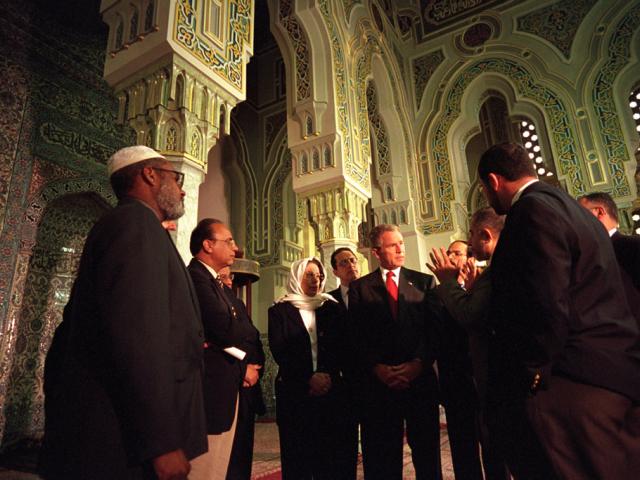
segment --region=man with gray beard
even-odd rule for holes
[[[45,434],[40,462],[41,471],[45,479],[148,479],[173,480],[186,479],[190,468],[189,460],[207,449],[201,379],[203,338],[199,307],[189,275],[170,237],[160,222],[174,220],[184,213],[182,184],[185,175],[173,169],[172,164],[154,150],[143,145],[120,149],[109,160],[107,167],[111,183],[119,203],[92,228],[85,245],[78,273],[61,325],[55,335],[45,366],[46,419]]]

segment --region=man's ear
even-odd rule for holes
[[[500,178],[497,174],[493,173],[489,173],[488,178],[488,185],[493,191],[497,191],[499,187],[500,183]]]
[[[156,171],[150,166],[148,166],[143,168],[141,172],[141,176],[144,182],[151,185],[155,185],[158,181],[158,176]]]
[[[604,218],[607,218],[608,215],[606,210],[603,206],[599,205],[597,205],[592,208],[594,208],[596,213],[596,217],[600,220]]]
[[[378,251],[378,249],[377,247],[373,247],[371,250],[376,258],[377,259],[379,260],[380,259]]]
[[[490,242],[493,237],[493,235],[490,229],[486,228],[482,228],[480,232],[480,237],[481,241],[486,242]]]

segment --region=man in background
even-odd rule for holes
[[[218,273],[224,287],[224,291],[229,297],[237,312],[238,329],[241,340],[238,347],[247,353],[246,360],[247,366],[242,386],[239,391],[238,416],[229,465],[226,476],[226,480],[247,480],[251,478],[255,428],[255,416],[264,414],[266,410],[259,381],[252,372],[261,372],[265,361],[265,357],[259,331],[253,324],[244,303],[233,293],[233,274],[229,267],[223,267]]]
[[[595,192],[579,198],[579,203],[593,214],[602,224],[609,234],[620,269],[625,288],[625,292],[631,308],[640,326],[640,236],[623,235],[618,229],[618,210],[614,200],[607,192]]]
[[[477,427],[479,406],[477,392],[472,373],[472,366],[469,348],[469,339],[466,331],[457,323],[452,321],[445,315],[440,326],[440,347],[437,359],[438,376],[441,398],[445,411],[454,472],[457,477],[469,480],[483,480]],[[469,244],[462,240],[455,240],[449,246],[446,252],[449,261],[461,272],[465,266],[469,257]],[[460,274],[456,280],[462,287],[465,281]]]
[[[467,269],[455,262],[447,252],[434,249],[430,254],[432,264],[428,265],[440,282],[435,291],[444,304],[453,321],[468,333],[473,372],[478,394],[480,407],[480,415],[477,422],[482,448],[482,462],[486,480],[506,480],[510,478],[504,460],[500,455],[496,440],[492,438],[485,421],[487,377],[487,354],[489,339],[489,320],[488,316],[491,296],[491,272],[490,261],[504,225],[504,215],[497,215],[491,206],[475,211],[470,222],[470,241],[476,260],[489,262],[489,266],[480,274],[473,261],[467,263]],[[461,286],[461,279],[465,286]]]
[[[339,420],[344,422],[345,429],[343,435],[344,447],[338,450],[345,453],[345,458],[340,460],[344,474],[343,479],[355,479],[357,472],[357,463],[359,428],[359,422],[361,403],[359,398],[360,388],[357,381],[356,367],[354,362],[355,352],[354,344],[355,334],[353,326],[348,315],[348,308],[349,302],[348,293],[351,282],[358,279],[360,275],[357,257],[350,248],[342,247],[332,253],[330,261],[334,274],[340,281],[339,287],[329,292],[338,302],[344,321],[344,332],[343,373],[347,389],[346,393],[348,405],[345,418]]]
[[[186,479],[190,468],[189,460],[207,450],[201,380],[202,346],[203,339],[199,308],[192,284],[173,242],[160,223],[178,219],[184,212],[182,183],[184,178],[164,157],[145,145],[120,149],[108,160],[107,169],[119,205],[103,216],[90,232],[85,245],[78,272],[60,329],[56,333],[45,367],[46,424],[40,464],[45,479]]]

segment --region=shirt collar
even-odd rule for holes
[[[511,203],[512,207],[521,196],[524,190],[530,185],[539,181],[538,179],[532,179],[521,186],[516,192],[512,199]]]
[[[381,275],[382,273],[383,282],[386,282],[387,274],[388,271],[392,271],[394,274],[394,280],[397,284],[399,281],[399,277],[400,269],[403,267],[396,267],[398,268],[392,270],[388,270],[382,267],[380,267]]]
[[[618,230],[617,227],[616,227],[612,228],[612,229],[608,231],[609,236],[612,237],[617,231]]]
[[[201,264],[205,266],[205,267],[211,274],[216,281],[218,279],[218,275],[216,271],[210,266],[198,259],[198,260]]]

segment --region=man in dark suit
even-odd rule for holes
[[[186,479],[190,468],[188,460],[206,451],[205,423],[201,385],[202,329],[197,299],[189,276],[169,235],[161,225],[161,221],[177,219],[184,213],[182,184],[184,175],[174,170],[171,163],[151,148],[136,145],[116,152],[109,160],[107,167],[113,189],[119,201],[118,206],[106,214],[92,229],[86,241],[76,281],[46,364],[46,426],[40,462],[42,474],[46,479]]]
[[[596,219],[563,191],[537,180],[532,162],[523,146],[508,143],[494,146],[482,155],[477,170],[488,200],[498,214],[507,214],[506,222],[492,259],[492,297],[489,316],[493,329],[489,347],[488,397],[491,425],[501,441],[512,474],[517,478],[634,478],[640,470],[640,350],[637,326],[625,298],[620,273],[611,243],[605,231]]]
[[[445,409],[448,433],[455,476],[467,480],[483,480],[477,425],[479,408],[477,391],[473,376],[468,336],[466,331],[458,324],[450,319],[448,313],[439,327],[441,343],[437,360],[441,402]],[[468,242],[461,240],[454,240],[449,246],[446,253],[450,261],[460,269],[467,263],[469,248]],[[462,277],[455,279],[462,284]]]
[[[232,450],[226,477],[227,480],[247,480],[251,478],[252,461],[253,457],[255,416],[264,414],[266,410],[259,381],[252,385],[249,379],[245,379],[239,391],[238,410],[238,415]],[[247,365],[256,370],[261,371],[264,365],[265,357],[259,331],[253,324],[244,303],[233,293],[233,274],[228,267],[224,267],[218,273],[225,290],[237,313],[238,333],[241,339],[238,347],[247,353],[246,360]]]
[[[238,318],[238,312],[226,293],[218,274],[221,269],[232,264],[238,249],[229,229],[219,220],[207,218],[200,221],[192,233],[190,241],[190,250],[194,257],[188,266],[200,304],[201,316],[205,334],[204,369],[203,385],[209,449],[208,453],[193,460],[190,479],[195,480],[225,479],[230,459],[237,420],[239,391],[244,381],[254,386],[259,376],[257,367],[247,364],[246,358],[247,352],[240,348],[242,341],[242,323]]]
[[[640,236],[630,236],[621,234],[618,230],[618,210],[614,200],[607,192],[595,192],[579,198],[580,204],[596,216],[607,231],[611,239],[618,263],[620,267],[626,294],[632,310],[635,314],[640,326]]]
[[[349,316],[357,332],[357,366],[361,376],[363,408],[362,417],[362,435],[364,472],[368,479],[402,479],[404,425],[406,420],[406,434],[418,479],[440,479],[438,396],[436,376],[432,365],[435,357],[436,341],[432,323],[434,315],[430,301],[433,297],[434,280],[432,276],[404,268],[405,252],[403,237],[397,226],[384,224],[374,227],[370,235],[372,251],[380,263],[380,268],[350,284],[349,293]]]
[[[345,417],[341,419],[344,429],[341,439],[344,443],[344,447],[338,451],[344,452],[345,456],[342,460],[343,479],[355,479],[357,474],[357,463],[359,428],[360,406],[361,402],[358,397],[359,389],[357,383],[354,361],[353,330],[348,321],[348,293],[351,282],[359,278],[360,274],[357,257],[349,247],[340,247],[332,253],[330,260],[334,275],[339,279],[340,283],[337,288],[329,292],[338,302],[344,321],[345,340],[343,350],[343,372],[346,383],[349,409],[345,413]]]

